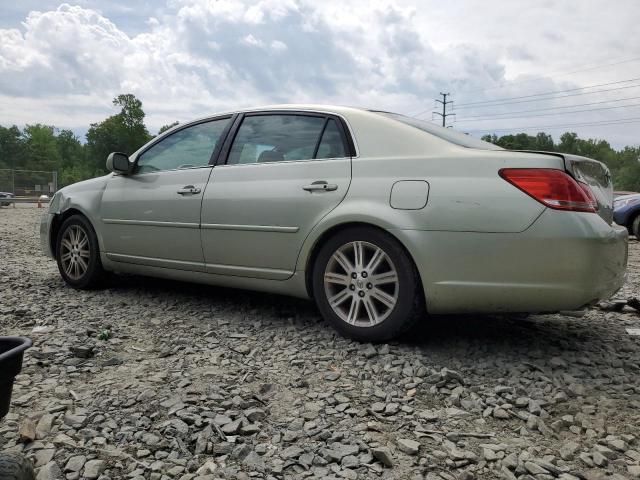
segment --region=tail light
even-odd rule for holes
[[[588,185],[577,181],[563,171],[555,169],[517,168],[511,169],[507,168],[499,170],[499,175],[514,186],[544,205],[552,209],[585,212],[597,212],[598,207],[596,199]]]

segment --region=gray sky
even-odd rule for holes
[[[522,0],[516,1],[362,0],[261,0],[249,2],[221,0],[172,0],[160,1],[84,0],[67,4],[51,0],[25,0],[0,4],[0,124],[47,123],[80,131],[114,113],[110,100],[119,93],[133,93],[142,99],[151,131],[175,120],[183,121],[227,109],[268,103],[332,103],[378,108],[430,118],[439,91],[452,93],[455,128],[478,136],[493,128],[499,135],[522,129],[533,134],[543,129],[556,137],[565,130],[577,131],[581,136],[607,139],[617,147],[640,144],[640,4],[637,0]],[[482,102],[503,98],[497,105]],[[555,95],[530,96],[559,90]],[[582,125],[597,122],[610,125]]]

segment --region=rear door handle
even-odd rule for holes
[[[181,195],[192,194],[199,194],[201,191],[201,189],[193,186],[194,185],[188,185],[177,191],[177,193]]]
[[[309,185],[303,186],[303,190],[311,192],[316,191],[334,191],[338,189],[338,185],[334,184],[329,184],[325,181],[316,181]]]

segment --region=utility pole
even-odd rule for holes
[[[431,112],[434,114],[438,115],[442,117],[442,126],[446,128],[446,118],[453,115],[454,117],[455,113],[447,113],[447,105],[453,103],[453,101],[447,101],[447,97],[451,94],[449,93],[444,93],[440,92],[440,94],[443,98],[442,100],[436,99],[435,101],[442,104],[442,113],[438,112]]]

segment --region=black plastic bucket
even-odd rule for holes
[[[32,341],[24,337],[0,337],[0,418],[2,418],[8,413],[14,380],[21,371],[24,351],[32,345]]]

